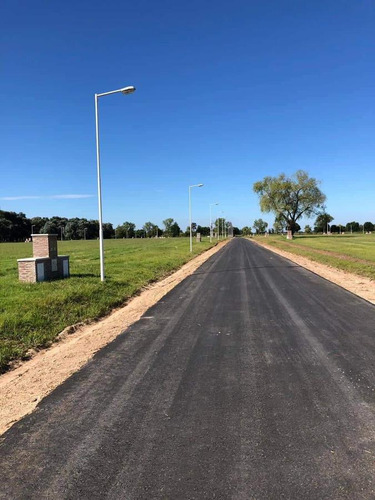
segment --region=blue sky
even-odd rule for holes
[[[251,185],[267,175],[290,174],[302,168],[321,181],[321,189],[327,196],[327,211],[335,217],[335,223],[375,221],[375,138],[374,114],[375,6],[373,0],[301,0],[165,1],[109,2],[69,0],[62,2],[3,0],[0,25],[1,51],[1,156],[0,209],[42,216],[84,217],[97,219],[94,95],[132,84],[138,89],[133,95],[113,95],[100,98],[100,132],[104,220],[116,225],[128,219],[139,226],[149,220],[162,226],[162,220],[172,216],[184,229],[188,223],[188,184],[204,183],[204,188],[193,190],[193,220],[208,226],[210,203],[219,202],[212,215],[224,216],[240,228],[261,217],[272,225],[274,216],[260,213],[258,200]]]

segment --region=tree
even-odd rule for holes
[[[59,228],[56,223],[50,220],[48,220],[40,230],[40,233],[43,234],[58,234],[60,233]]]
[[[210,234],[210,230],[209,226],[202,226],[198,225],[197,228],[197,233],[200,233],[202,237],[203,236],[209,236]]]
[[[30,237],[31,231],[31,221],[27,218],[25,214],[21,212],[20,213],[10,212],[0,210],[0,218],[1,222],[0,229],[0,241],[25,241],[25,239]]]
[[[171,225],[170,229],[170,233],[172,237],[179,237],[181,233],[181,230],[177,222],[175,222]]]
[[[99,221],[97,220],[89,220],[88,223],[88,225],[86,233],[86,239],[97,239],[99,236]]]
[[[148,237],[150,238],[158,235],[158,229],[157,225],[156,225],[151,222],[147,222],[143,225],[143,229],[145,233],[146,237]]]
[[[144,229],[143,228],[141,229],[136,229],[135,234],[135,238],[144,238],[146,237]]]
[[[66,240],[75,240],[79,239],[79,231],[78,233],[79,228],[79,224],[78,220],[71,219],[73,220],[68,221],[65,227],[64,235]]]
[[[114,231],[112,223],[103,223],[103,238],[105,239],[109,239],[114,237],[115,235],[115,231]]]
[[[11,236],[12,230],[12,226],[11,221],[7,219],[7,218],[0,215],[0,241],[3,242],[7,242],[12,241]]]
[[[314,228],[314,232],[317,233],[323,233],[328,232],[327,227],[332,220],[334,220],[334,217],[324,211],[318,215],[315,221]]]
[[[286,223],[284,219],[282,217],[278,216],[277,216],[273,225],[273,227],[276,233],[281,234],[286,230]]]
[[[358,222],[352,221],[353,222],[348,222],[345,227],[345,231],[348,232],[359,232],[360,230],[360,226]]]
[[[260,207],[262,211],[267,213],[272,212],[278,217],[286,222],[288,230],[292,231],[293,235],[296,231],[296,222],[303,216],[309,217],[321,208],[326,198],[324,194],[319,190],[317,180],[308,176],[308,173],[302,170],[299,170],[289,178],[285,174],[281,174],[277,177],[266,177],[261,181],[254,183],[253,188],[254,192],[258,194],[260,198]]]
[[[255,230],[256,234],[260,234],[265,233],[268,226],[268,223],[262,220],[262,219],[258,219],[254,221],[253,226]]]
[[[310,225],[305,225],[305,226],[304,230],[305,234],[310,234],[312,233],[312,229],[311,229]]]
[[[164,220],[163,223],[165,227],[165,228],[164,232],[165,236],[172,236],[172,232],[171,230],[172,226],[174,223],[174,219],[172,218],[168,218]]]
[[[250,227],[246,226],[242,228],[241,232],[243,236],[250,236],[252,235],[252,231]]]
[[[373,223],[369,222],[365,222],[364,225],[364,231],[369,232],[373,232],[375,228]]]
[[[49,218],[43,217],[32,217],[30,221],[32,228],[32,230],[34,234],[38,234],[43,226],[44,226],[48,219]]]
[[[219,233],[219,236],[223,234],[223,228],[226,227],[226,222],[225,218],[217,218],[214,224],[214,231],[215,231]]]
[[[126,221],[121,225],[116,228],[115,233],[117,238],[133,238],[135,235],[135,230],[136,226],[134,223]]]

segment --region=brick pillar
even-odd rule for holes
[[[37,234],[32,236],[33,244],[33,257],[36,258],[44,257],[57,258],[57,234]]]

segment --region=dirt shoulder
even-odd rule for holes
[[[114,311],[108,316],[93,324],[67,328],[58,336],[58,341],[49,348],[36,353],[30,360],[21,363],[12,370],[0,376],[0,435],[24,416],[32,412],[40,401],[92,358],[95,353],[113,340],[128,327],[135,322],[152,306],[179,283],[192,273],[210,257],[223,247],[229,241],[224,241],[200,255],[191,260],[177,271],[166,278],[149,286],[137,296],[130,300],[127,305]]]
[[[299,265],[313,272],[353,293],[374,304],[375,304],[375,282],[368,278],[349,273],[336,268],[319,263],[283,250],[277,249],[259,241],[260,240],[250,239],[256,244],[260,245],[277,254],[282,256]]]

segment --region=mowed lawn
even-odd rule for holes
[[[151,239],[105,240],[105,252],[106,280],[103,284],[100,280],[99,247],[98,241],[67,241],[58,243],[58,255],[70,255],[71,279],[31,284],[18,282],[17,258],[32,257],[32,243],[0,243],[0,372],[5,371],[11,360],[24,358],[28,350],[48,346],[65,327],[84,321],[101,317],[110,312],[113,308],[122,304],[147,284],[169,274],[191,258],[188,238],[171,238],[167,239]],[[214,245],[210,243],[208,238],[203,238],[202,244],[194,242],[193,257]]]
[[[260,236],[256,237],[261,243],[287,251],[336,268],[375,280],[375,234],[344,234],[342,235],[298,235],[292,240],[286,240],[285,236]]]

